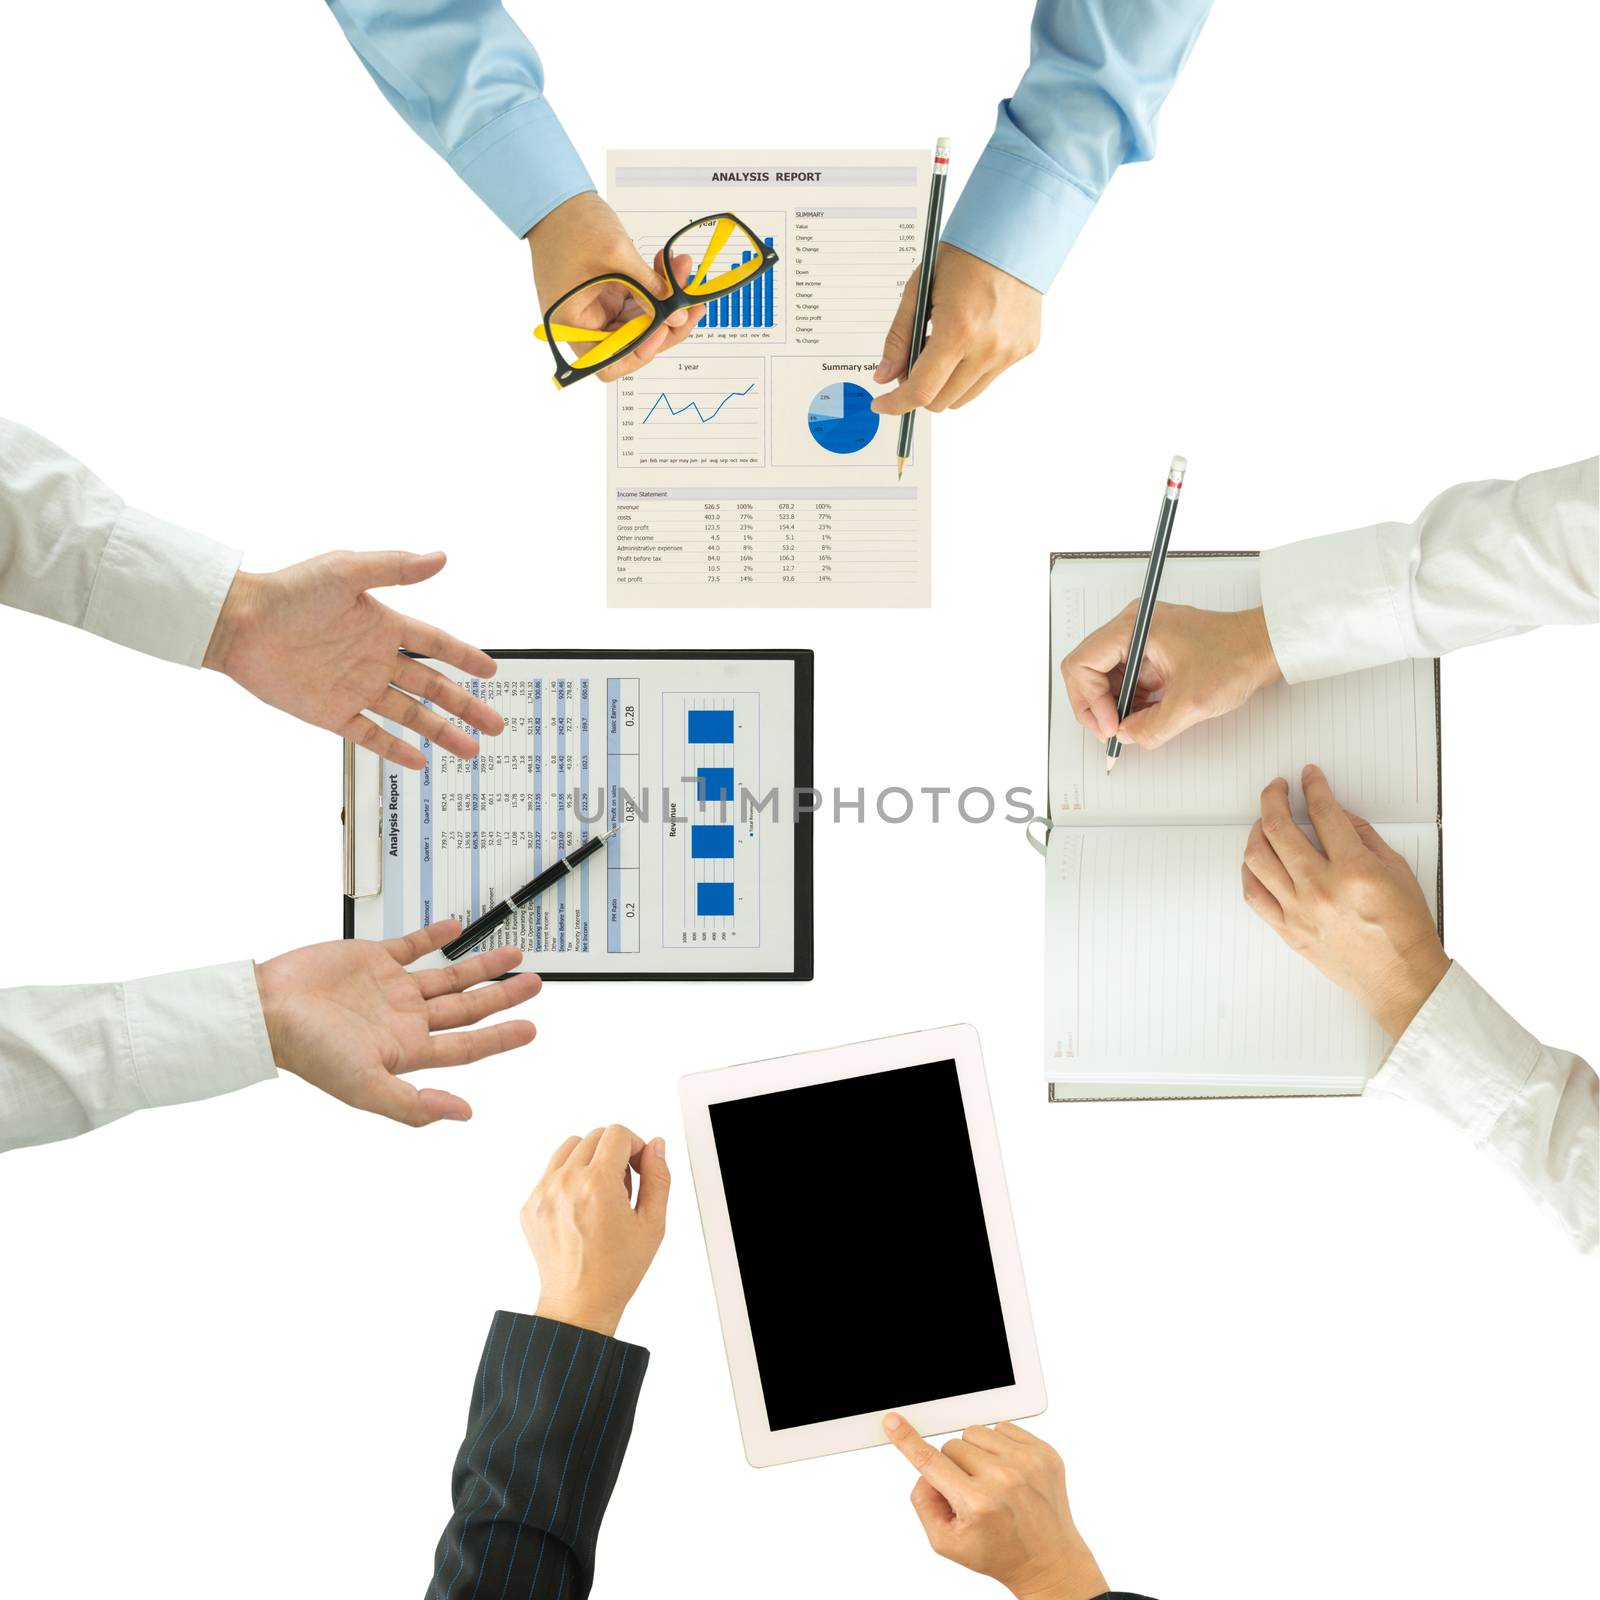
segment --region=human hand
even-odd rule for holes
[[[907,373],[918,281],[916,272],[909,278],[885,342],[883,356],[873,376],[879,384],[903,379],[896,388],[873,399],[872,410],[889,416],[915,409],[938,411],[963,406],[979,396],[1000,373],[1033,352],[1039,344],[1043,295],[1027,284],[953,245],[939,244],[930,310],[930,332],[912,371]]]
[[[653,268],[644,261],[613,209],[592,190],[569,199],[546,215],[528,234],[537,293],[542,312],[574,287],[604,273],[624,273],[665,299],[670,287],[662,275],[663,255],[658,250]],[[647,308],[619,284],[600,284],[563,308],[563,320],[580,327],[610,332]],[[705,315],[705,306],[693,306],[673,312],[624,358],[602,369],[596,376],[605,383],[636,371],[658,355],[682,342]],[[687,255],[674,256],[674,270],[681,284],[695,265]]]
[[[1108,1589],[1102,1573],[1072,1521],[1061,1458],[1047,1443],[1012,1423],[970,1428],[937,1450],[920,1437],[902,1417],[891,1412],[882,1423],[889,1439],[920,1473],[910,1498],[933,1550],[947,1559],[997,1580],[1019,1600],[1093,1600]]]
[[[539,1269],[541,1289],[538,1315],[610,1336],[615,1330],[622,1312],[652,1262],[663,1237],[670,1178],[660,1137],[647,1144],[625,1127],[614,1125],[562,1141],[521,1212],[522,1228]],[[638,1174],[637,1203],[632,1203],[631,1171]]]
[[[1281,679],[1261,608],[1238,612],[1217,612],[1158,602],[1154,609],[1130,713],[1118,726],[1117,705],[1138,606],[1136,600],[1086,638],[1059,664],[1075,719],[1103,741],[1115,734],[1122,743],[1154,750],[1198,722],[1236,710],[1258,690]]]
[[[435,1088],[418,1089],[396,1075],[420,1069],[464,1064],[526,1045],[536,1034],[532,1022],[508,1021],[484,1028],[472,1027],[491,1014],[520,1004],[537,994],[542,982],[534,973],[518,973],[501,983],[471,988],[518,967],[523,955],[516,947],[501,947],[442,968],[408,972],[405,966],[447,943],[461,931],[460,922],[446,919],[402,938],[383,941],[343,940],[304,947],[256,965],[256,978],[274,1062],[345,1103],[416,1126],[471,1117],[471,1106],[457,1096]]]
[[[1321,769],[1308,764],[1301,774],[1308,812],[1322,849],[1309,842],[1291,814],[1287,781],[1277,778],[1262,791],[1261,814],[1247,841],[1241,873],[1245,901],[1285,942],[1356,999],[1393,1039],[1399,1038],[1450,966],[1422,889],[1405,860],[1383,840],[1371,824],[1339,806]]]
[[[438,629],[389,609],[366,592],[370,587],[415,584],[437,574],[446,563],[444,553],[338,552],[329,553],[270,574],[237,573],[221,610],[203,664],[229,676],[256,697],[304,721],[329,730],[401,766],[419,770],[426,764],[420,750],[383,730],[366,711],[406,727],[465,760],[476,755],[479,741],[420,703],[424,699],[483,732],[497,735],[505,725],[499,713],[440,672],[399,652],[407,648],[484,679],[495,675],[495,660]]]

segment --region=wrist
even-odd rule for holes
[[[202,662],[202,667],[232,676],[231,662],[242,637],[248,633],[261,583],[261,575],[240,571],[235,574],[218,616]]]
[[[1074,1531],[1075,1546],[1040,1572],[1010,1581],[1005,1584],[1016,1600],[1096,1600],[1107,1592],[1106,1581],[1093,1555]]]
[[[1263,607],[1258,607],[1238,613],[1242,642],[1241,654],[1248,666],[1252,693],[1282,681],[1282,672],[1273,649]]]
[[[524,236],[534,252],[576,224],[581,225],[585,219],[604,213],[610,214],[611,208],[593,189],[569,197],[545,214]]]
[[[620,1321],[622,1306],[614,1307],[584,1300],[580,1297],[564,1297],[555,1295],[541,1294],[535,1314],[545,1319],[596,1332],[608,1337],[613,1335]]]
[[[1409,955],[1400,961],[1398,976],[1384,992],[1378,995],[1369,1009],[1389,1037],[1398,1042],[1452,965],[1442,946],[1436,942]]]

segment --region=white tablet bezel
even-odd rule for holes
[[[970,1025],[955,1025],[685,1076],[679,1082],[687,1145],[746,1457],[752,1466],[761,1467],[886,1443],[880,1423],[884,1411],[899,1410],[921,1434],[941,1434],[980,1424],[1035,1416],[1046,1407],[1045,1389],[978,1036]],[[769,1426],[710,1118],[711,1105],[800,1087],[950,1060],[955,1060],[1014,1377],[1010,1386],[901,1405],[901,1397],[886,1393],[882,1410],[776,1431]],[[910,1309],[907,1337],[926,1333]],[[892,1262],[885,1262],[886,1281],[892,1280]],[[924,1173],[924,1181],[937,1182],[938,1173]]]

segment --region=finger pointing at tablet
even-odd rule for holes
[[[661,1138],[647,1143],[624,1126],[614,1125],[562,1141],[521,1213],[522,1227],[539,1268],[541,1290],[538,1311],[542,1317],[607,1334],[614,1333],[623,1311],[652,1262],[663,1237],[670,1178]],[[639,1175],[636,1201],[631,1178]]]
[[[973,1428],[935,1450],[899,1414],[889,1413],[883,1424],[888,1438],[920,1474],[911,1501],[935,1553],[997,1580],[1021,1600],[1091,1600],[1106,1593],[1107,1583],[1072,1520],[1061,1459],[1046,1442],[1009,1422],[994,1428]]]

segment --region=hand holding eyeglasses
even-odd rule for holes
[[[548,213],[527,235],[541,310],[547,309],[575,285],[612,273],[635,279],[665,297],[670,290],[661,275],[662,257],[658,252],[654,270],[644,261],[614,210],[596,193],[587,192],[572,198]],[[608,382],[639,369],[655,356],[683,341],[705,313],[702,306],[683,307],[662,319],[623,358],[607,366],[599,376]],[[588,309],[595,315],[595,327],[618,326],[637,312],[625,287],[611,280],[598,288]],[[683,256],[674,264],[686,272],[691,263]]]
[[[645,361],[676,344],[696,326],[708,304],[743,289],[742,313],[749,315],[768,303],[772,283],[762,281],[779,260],[770,238],[763,239],[731,212],[685,220],[657,254],[655,273],[610,267],[577,281],[547,306],[536,335],[551,348],[555,365],[553,381],[562,389],[593,373],[605,380],[636,371]],[[625,240],[626,249],[642,267],[631,240]]]

